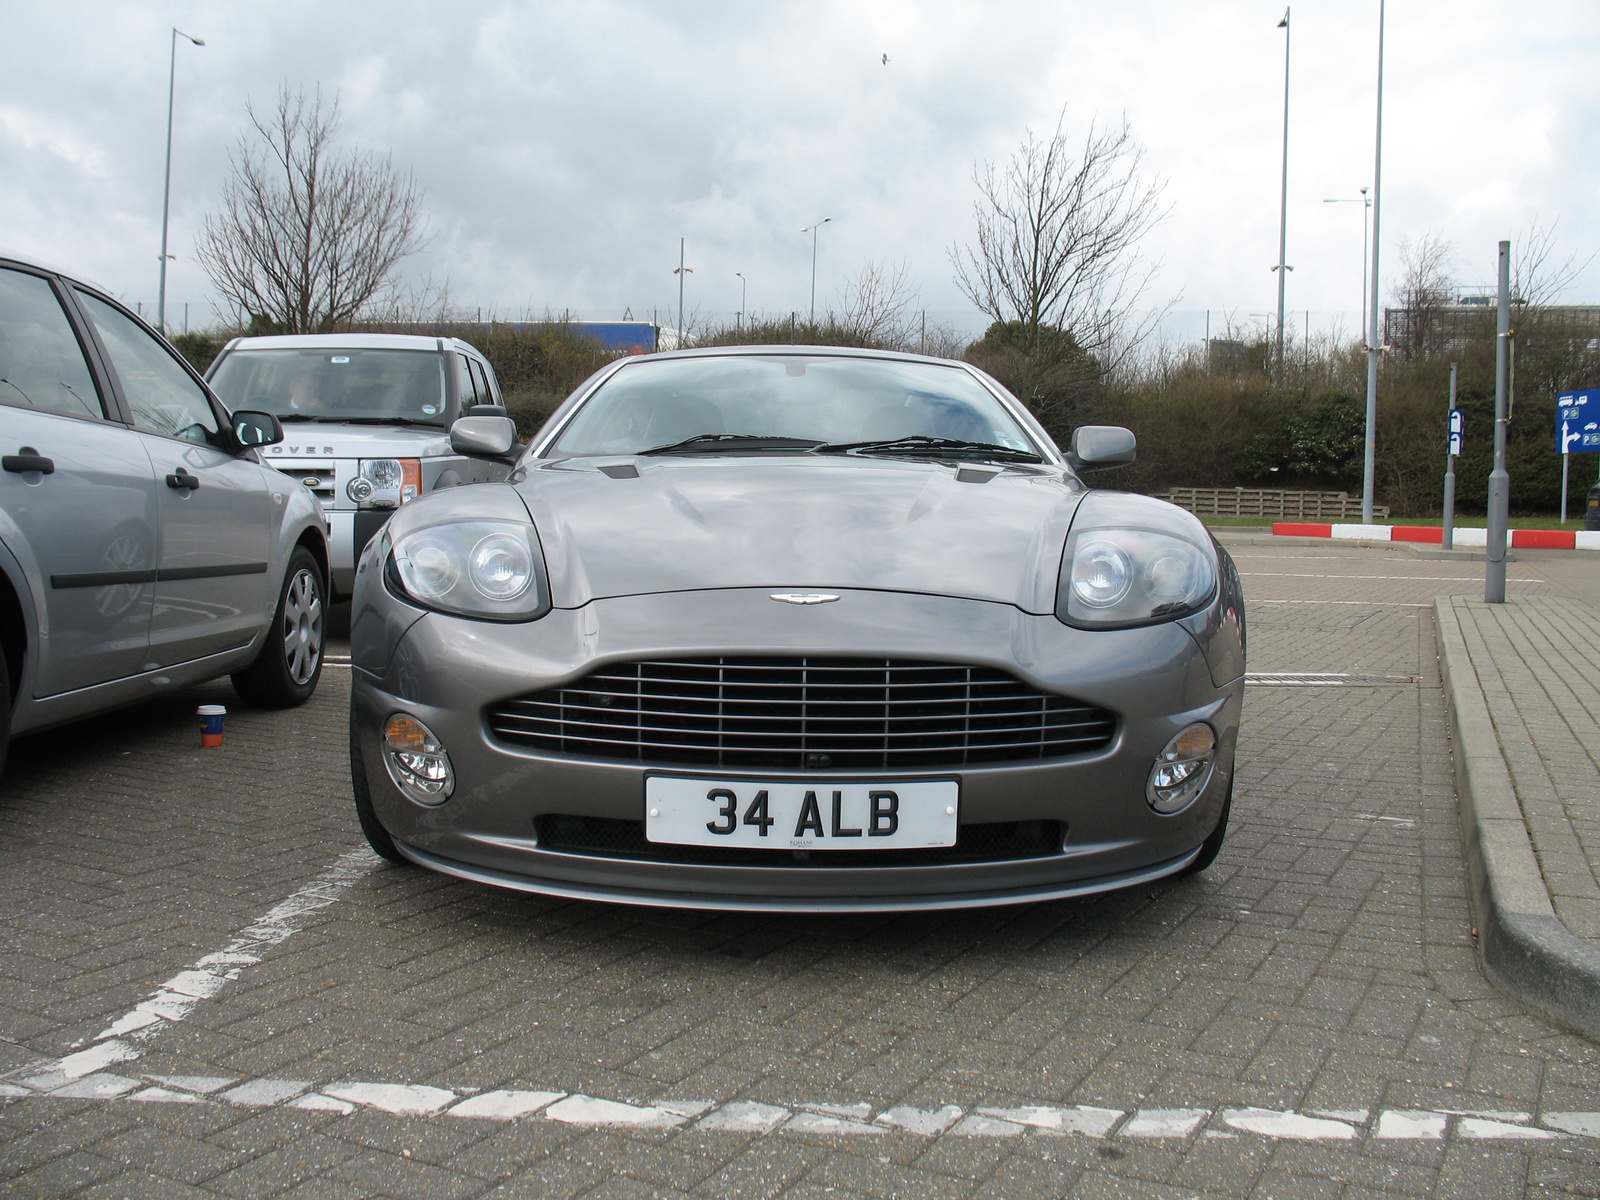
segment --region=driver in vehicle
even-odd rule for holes
[[[315,367],[306,366],[301,368],[290,382],[288,403],[291,410],[312,413],[321,413],[327,411],[327,406],[319,392],[317,375]]]

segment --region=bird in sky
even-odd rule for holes
[[[883,65],[887,65],[889,62],[889,57],[887,53],[883,53],[881,57],[881,61]]]

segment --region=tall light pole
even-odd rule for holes
[[[685,267],[685,238],[680,237],[680,264],[673,273],[678,276],[679,284],[678,323],[676,341],[674,349],[682,349],[684,342],[684,281],[687,273],[692,273],[694,269]]]
[[[196,46],[205,46],[204,40],[185,33],[173,27],[171,31],[171,41],[169,63],[169,102],[167,127],[161,245],[160,258],[160,279],[158,293],[157,327],[162,333],[166,332],[164,317],[167,266],[169,258],[168,243],[173,118],[175,85],[175,58],[177,37],[181,36]]]
[[[1506,451],[1510,381],[1510,357],[1512,332],[1510,320],[1510,241],[1500,241],[1498,248],[1498,275],[1494,447],[1493,467],[1488,486],[1485,602],[1504,603],[1506,598],[1506,550],[1509,491],[1509,477],[1506,465]]]
[[[741,279],[741,305],[739,315],[739,326],[742,330],[745,317],[746,307],[747,280],[740,271],[734,274]]]
[[[1287,6],[1284,16],[1277,26],[1285,32],[1284,100],[1280,216],[1280,254],[1277,268],[1278,288],[1275,381],[1281,385],[1283,380],[1285,301],[1287,271],[1286,256],[1287,184],[1287,164],[1289,119],[1290,10]]]
[[[815,316],[815,297],[817,254],[817,236],[820,225],[831,222],[832,218],[825,218],[809,227],[802,229],[801,233],[808,232],[813,232],[813,250],[811,280],[811,293],[809,322],[814,324]]]
[[[1382,103],[1384,26],[1384,0],[1380,0],[1374,179],[1373,190],[1371,265],[1366,338],[1367,346],[1367,379],[1362,508],[1362,524],[1371,524],[1373,520],[1375,477],[1375,433],[1381,332],[1379,328],[1381,183]]]
[[[1362,326],[1362,342],[1363,348],[1367,343],[1367,330],[1366,326],[1367,312],[1368,229],[1372,202],[1368,187],[1363,186],[1359,189],[1361,194],[1358,198],[1325,198],[1324,203],[1356,202],[1363,204],[1363,249],[1361,258],[1362,268],[1362,284],[1360,314]]]

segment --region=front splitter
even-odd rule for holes
[[[396,839],[394,845],[405,857],[419,866],[478,883],[556,898],[667,908],[743,912],[796,913],[887,913],[996,907],[1084,897],[1147,883],[1180,873],[1198,857],[1201,847],[1152,866],[1108,876],[1056,886],[981,892],[954,897],[946,895],[912,895],[888,898],[784,899],[582,886],[482,868],[429,854]]]

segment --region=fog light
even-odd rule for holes
[[[1152,769],[1147,786],[1147,801],[1156,812],[1166,815],[1181,811],[1196,799],[1207,783],[1215,760],[1216,739],[1213,730],[1205,723],[1195,723],[1182,730],[1167,743]]]
[[[454,790],[454,778],[449,756],[436,736],[424,725],[412,717],[396,714],[386,722],[383,733],[384,761],[392,780],[407,797],[420,804],[432,806],[444,803]]]

